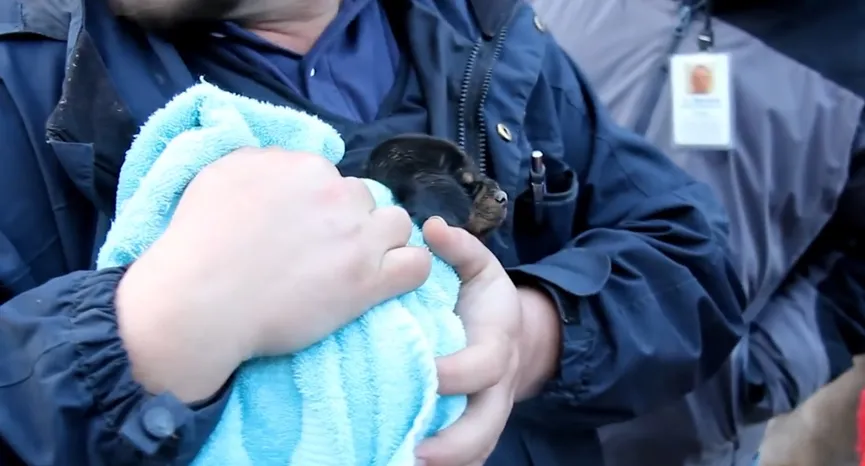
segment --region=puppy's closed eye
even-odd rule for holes
[[[391,190],[399,203],[407,210],[417,224],[421,224],[433,216],[440,216],[453,226],[459,226],[480,237],[484,236],[502,224],[507,215],[507,196],[494,180],[479,172],[471,158],[456,145],[446,140],[425,135],[409,134],[388,139],[373,150],[367,163],[365,176],[380,182]]]

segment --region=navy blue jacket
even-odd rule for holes
[[[539,397],[518,405],[488,465],[503,466],[601,464],[595,428],[641,414],[681,396],[718,370],[741,335],[742,292],[727,257],[725,217],[707,187],[691,179],[642,139],[613,125],[579,72],[523,3],[512,0],[472,0],[473,18],[456,15],[453,0],[415,0],[411,2],[384,2],[410,33],[403,41],[425,96],[428,133],[454,139],[479,158],[510,195],[513,216],[488,244],[516,280],[548,288],[558,302],[564,331],[560,372]],[[154,35],[111,16],[102,0],[0,0],[0,285],[0,453],[29,465],[188,464],[215,424],[225,400],[225,389],[201,405],[185,406],[170,394],[147,394],[133,379],[116,327],[112,298],[123,269],[90,270],[112,213],[118,170],[133,135],[149,114],[197,80],[180,50],[196,40]],[[547,156],[551,193],[542,201],[543,221],[537,225],[524,202],[531,150],[542,150]],[[371,144],[390,136],[386,125],[369,125],[346,140],[348,164],[361,162]],[[292,101],[264,83],[248,80],[245,94],[285,105]]]

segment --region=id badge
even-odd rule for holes
[[[670,71],[672,106],[672,138],[674,145],[687,148],[720,149],[732,149],[734,140],[732,84],[730,56],[725,53],[702,53],[672,55],[670,63]]]

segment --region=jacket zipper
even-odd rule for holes
[[[641,110],[635,123],[633,128],[636,133],[644,136],[650,123],[652,114],[660,99],[664,83],[669,73],[669,59],[678,49],[693,20],[693,11],[700,6],[683,5],[679,11],[679,21],[677,25],[664,57],[664,62],[655,75],[651,85],[647,88],[647,92],[641,106]]]
[[[487,148],[487,127],[483,107],[490,90],[493,69],[493,65],[500,56],[507,33],[508,27],[504,27],[497,35],[494,41],[488,41],[481,38],[475,43],[468,59],[461,86],[458,110],[458,120],[457,143],[465,152],[476,159],[479,171],[486,176],[490,163]]]

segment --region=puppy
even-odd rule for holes
[[[388,139],[373,149],[365,169],[365,176],[381,183],[392,191],[396,199],[407,211],[416,224],[421,225],[432,216],[439,216],[452,226],[462,227],[477,237],[483,238],[503,223],[507,215],[508,196],[494,180],[480,173],[472,159],[455,144],[447,140],[420,134],[407,134]]]

